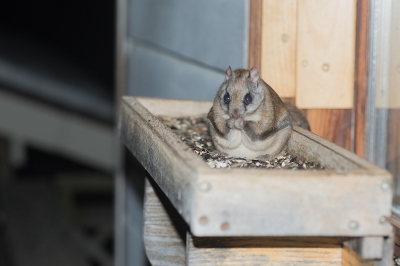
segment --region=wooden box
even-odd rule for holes
[[[366,258],[381,258],[384,239],[392,235],[392,227],[388,221],[391,214],[392,188],[392,177],[388,172],[372,164],[350,152],[327,141],[308,131],[295,127],[289,145],[289,152],[299,157],[320,163],[331,170],[300,170],[296,171],[256,169],[212,169],[157,118],[158,116],[171,117],[198,116],[206,114],[211,106],[212,102],[123,97],[120,121],[120,137],[123,142],[144,167],[188,225],[192,234],[197,237],[335,237],[364,239],[364,249],[368,246],[380,246],[376,252],[358,251]],[[363,248],[352,245],[355,250]]]

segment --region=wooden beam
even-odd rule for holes
[[[198,238],[188,234],[187,241],[187,265],[191,266],[198,265],[226,265],[224,266],[235,265],[251,266],[260,265],[296,265],[300,266],[311,265],[333,265],[342,266],[342,250],[341,246],[338,242],[318,243],[318,239],[308,238],[271,238],[210,238]]]
[[[250,68],[254,66],[260,69],[261,65],[261,39],[262,17],[262,0],[251,0],[250,3],[249,31],[249,48],[248,67]]]

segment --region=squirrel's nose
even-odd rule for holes
[[[232,114],[232,117],[236,119],[240,117],[240,115],[238,109],[235,109]]]

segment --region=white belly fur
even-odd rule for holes
[[[231,156],[240,157],[250,158],[254,158],[258,156],[268,154],[273,156],[281,152],[290,137],[292,128],[288,127],[283,129],[277,133],[262,141],[252,141],[247,137],[243,131],[237,130],[232,130],[227,134],[227,139],[216,136],[214,140],[214,143],[219,151],[226,153]]]

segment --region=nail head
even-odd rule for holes
[[[308,64],[308,63],[305,59],[302,63],[302,64],[305,68]]]
[[[201,190],[207,192],[205,191],[209,191],[211,186],[210,185],[208,182],[202,182],[200,185]]]
[[[199,219],[200,224],[204,225],[208,223],[208,218],[205,216],[201,216]]]
[[[359,227],[359,225],[357,221],[350,221],[349,226],[350,229],[355,230]]]
[[[390,186],[388,182],[383,182],[381,185],[381,189],[383,190],[387,190]]]
[[[225,222],[221,224],[221,229],[225,231],[229,229],[229,223],[227,222]]]
[[[281,38],[283,42],[287,42],[288,40],[288,36],[285,34],[283,34]]]
[[[328,71],[329,69],[329,64],[323,64],[322,68],[324,71]]]

